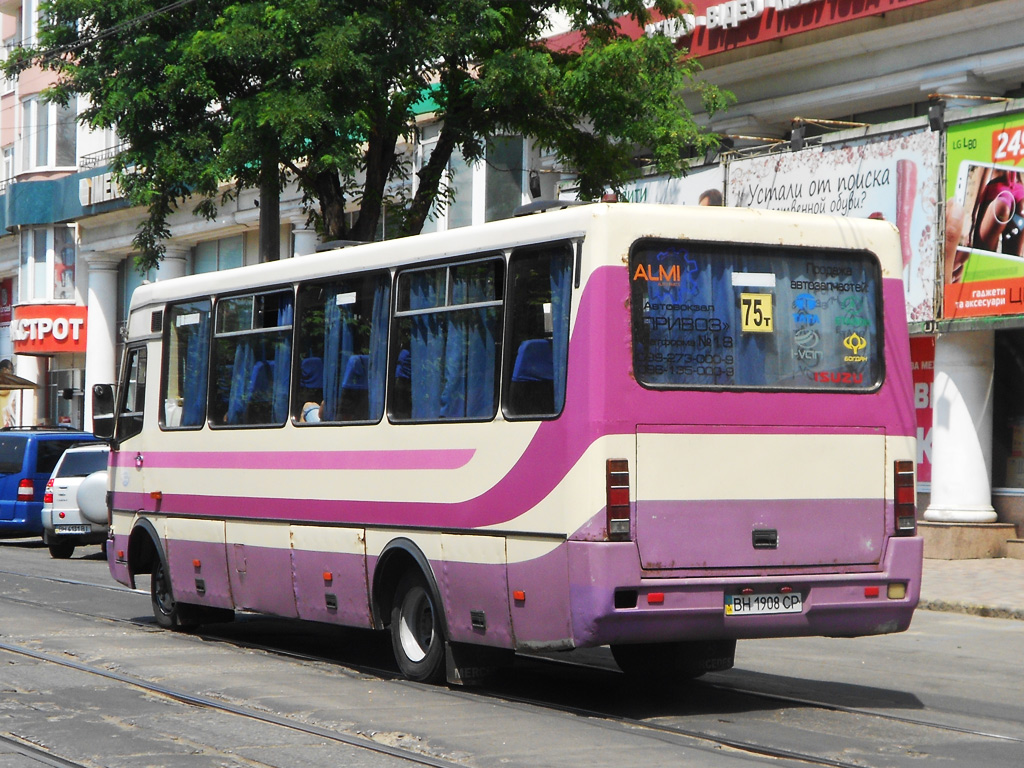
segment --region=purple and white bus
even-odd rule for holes
[[[132,297],[120,386],[96,388],[97,431],[112,433],[109,565],[116,580],[133,586],[139,574],[150,573],[155,617],[165,627],[184,627],[231,617],[236,609],[367,628],[389,629],[399,668],[411,679],[458,681],[469,669],[509,653],[608,645],[625,671],[692,676],[732,666],[736,639],[817,635],[857,636],[906,630],[919,597],[922,549],[915,522],[915,427],[898,235],[886,222],[725,208],[596,204],[574,206],[472,228],[366,245],[142,286]]]

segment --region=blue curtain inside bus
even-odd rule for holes
[[[570,253],[564,252],[553,256],[551,264],[550,282],[551,288],[552,336],[552,349],[554,412],[559,414],[564,406],[565,394],[569,324],[569,314],[571,290],[571,262]]]
[[[457,309],[458,305],[493,302],[496,294],[493,283],[481,277],[480,267],[471,264],[467,269],[450,268],[450,296],[445,296],[444,269],[409,273],[409,310],[423,310],[443,306],[450,300],[451,309],[414,315],[408,318],[410,337],[408,364],[411,392],[411,419],[416,420],[478,419],[492,418],[496,410],[498,343],[500,328],[500,307],[494,306]],[[483,262],[483,269],[493,271],[495,262]]]
[[[231,425],[282,424],[287,417],[291,362],[291,328],[294,311],[291,292],[280,293],[255,297],[250,322],[253,331],[237,335],[222,336],[218,339],[219,361],[223,365],[225,354],[231,354],[230,380],[224,423]],[[248,298],[239,298],[238,303],[245,303]]]
[[[386,346],[390,285],[385,275],[325,286],[323,304],[323,413],[321,418],[325,421],[352,421],[379,420],[383,413],[387,350]],[[369,318],[364,316],[368,305],[370,312]],[[371,298],[367,305],[367,293]]]
[[[183,398],[180,423],[182,427],[200,427],[205,417],[208,376],[208,361],[210,346],[210,309],[208,304],[203,308],[197,310],[198,322],[171,331],[178,333],[178,342],[185,347],[183,378]]]

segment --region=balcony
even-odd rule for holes
[[[90,170],[108,164],[115,157],[128,148],[128,143],[122,143],[114,147],[108,148],[95,152],[83,155],[79,159],[79,168],[82,170]]]

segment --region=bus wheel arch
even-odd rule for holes
[[[127,551],[128,571],[132,588],[136,588],[136,574],[153,574],[154,565],[163,555],[160,539],[154,527],[148,520],[142,519],[137,522],[130,533]]]
[[[393,648],[400,671],[408,678],[428,682],[441,682],[446,672],[445,657],[448,633],[444,607],[429,562],[417,546],[407,539],[396,539],[388,544],[382,552],[375,568],[372,594],[374,623],[377,628],[390,630]]]

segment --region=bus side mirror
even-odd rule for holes
[[[93,432],[96,437],[106,440],[112,439],[114,432],[114,390],[111,384],[98,384],[93,386],[92,391],[93,419]]]

